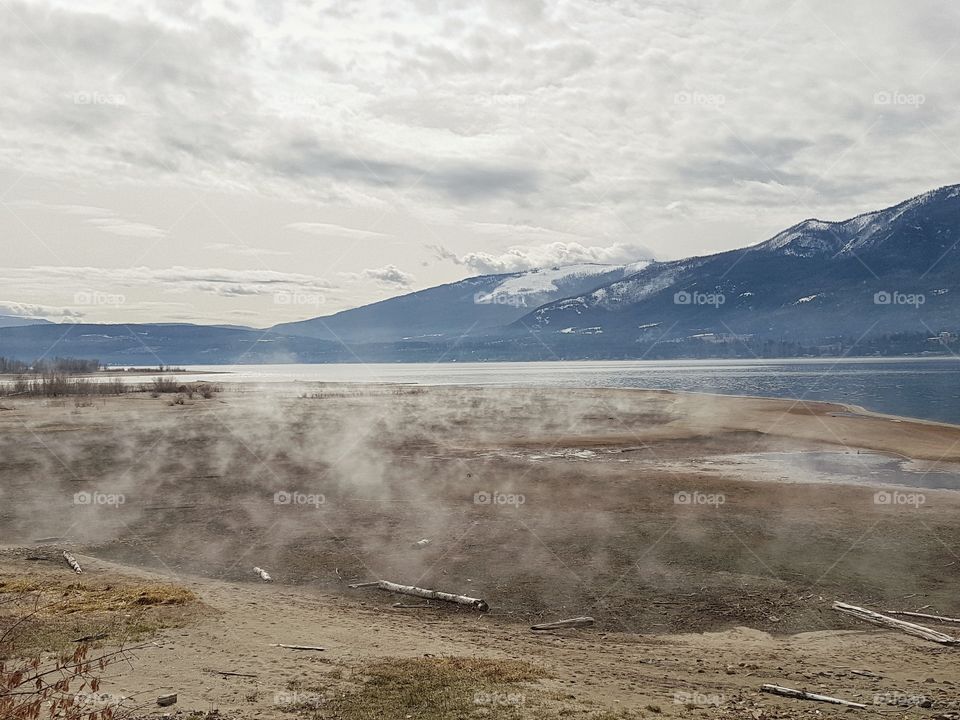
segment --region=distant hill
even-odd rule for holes
[[[52,324],[51,321],[41,318],[27,318],[20,316],[0,315],[0,328],[5,327],[18,327],[32,325]]]
[[[479,276],[427,289],[323,317],[277,325],[270,329],[278,333],[299,335],[356,344],[404,341],[425,341],[440,342],[469,333],[488,331],[511,323],[542,304],[561,298],[587,292],[612,281],[621,279],[631,271],[624,265],[581,264],[524,272]],[[642,262],[631,269],[638,269],[648,263]]]
[[[27,361],[50,354],[51,348],[55,348],[57,355],[85,359],[97,359],[110,364],[147,365],[249,363],[320,362],[347,359],[336,344],[315,339],[284,336],[265,331],[184,324],[47,324],[0,328],[0,356]]]

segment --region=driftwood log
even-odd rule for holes
[[[530,629],[535,631],[552,630],[567,628],[576,628],[592,626],[595,621],[592,617],[585,616],[534,625]]]
[[[267,582],[272,582],[272,577],[268,574],[266,570],[265,570],[257,566],[253,567],[253,571],[259,575],[262,581]]]
[[[272,644],[271,647],[276,647],[280,648],[296,650],[313,651],[325,651],[324,647],[317,646],[299,645],[281,644]]]
[[[482,612],[490,610],[488,604],[482,599],[456,594],[427,589],[380,580],[381,581],[353,584],[351,588],[371,586],[376,586],[381,590],[435,600],[441,600],[472,607]]]
[[[844,613],[873,624],[898,630],[911,635],[942,644],[950,645],[960,643],[957,638],[923,626],[894,618],[859,607],[836,601],[832,605],[834,610]]]
[[[80,565],[73,555],[67,551],[63,551],[63,557],[70,566],[74,571],[75,573],[80,574],[82,573],[82,569]]]
[[[898,615],[914,617],[939,621],[939,622],[960,624],[960,618],[954,618],[917,612],[904,611],[888,610],[886,612],[892,615]]]
[[[765,684],[761,686],[761,691],[786,697],[797,699],[822,702],[850,707],[854,708],[865,709],[866,705],[827,696],[770,684]]]

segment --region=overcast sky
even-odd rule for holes
[[[959,180],[960,4],[947,0],[582,0],[550,3],[531,0],[404,0],[322,2],[271,0],[1,1],[0,13],[0,314],[37,314],[54,320],[219,322],[260,326],[327,313],[475,274],[583,261],[628,262],[650,254],[665,260],[753,244],[804,218],[842,219]]]

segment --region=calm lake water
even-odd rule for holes
[[[259,384],[280,383],[358,382],[405,383],[432,385],[459,384],[463,385],[646,388],[854,403],[875,411],[960,424],[960,360],[953,358],[906,359],[637,361],[592,361],[570,362],[402,364],[364,364],[193,366],[186,369],[212,373],[200,379]]]

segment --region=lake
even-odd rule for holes
[[[431,385],[461,384],[467,385],[570,387],[646,388],[852,403],[880,412],[960,424],[960,360],[953,358],[867,359],[600,361],[499,363],[252,365],[224,366],[189,366],[189,370],[205,373],[191,378],[255,384],[286,383],[351,382],[407,383]]]

